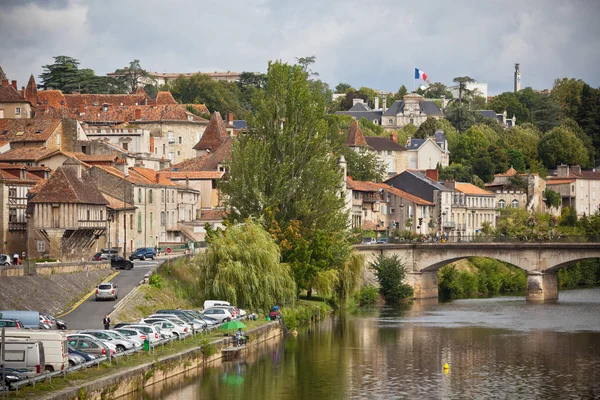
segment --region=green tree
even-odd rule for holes
[[[404,299],[412,297],[413,293],[412,287],[404,283],[406,275],[405,266],[397,254],[386,256],[380,253],[375,260],[369,264],[374,270],[380,285],[381,291],[387,303],[395,304]]]
[[[581,102],[576,115],[576,120],[579,125],[591,139],[594,147],[596,149],[595,153],[596,157],[600,156],[600,90],[593,88],[586,84],[582,86],[581,98]]]
[[[283,305],[294,304],[296,289],[289,266],[280,262],[280,250],[276,243],[260,224],[248,218],[243,224],[232,225],[212,238],[206,253],[198,258],[199,274],[199,289],[204,299],[218,298],[227,300],[247,309],[267,312],[273,304]]]
[[[453,163],[446,167],[438,167],[439,174],[439,178],[441,181],[452,180],[460,182],[472,183],[472,174],[470,166],[465,166],[459,163]]]
[[[496,96],[489,101],[488,108],[495,111],[497,113],[507,112],[507,117],[511,119],[514,114],[518,123],[524,123],[531,120],[531,111],[525,105],[520,102],[518,94],[513,92],[505,92]]]
[[[559,208],[562,203],[562,198],[559,192],[557,192],[551,189],[547,188],[544,192],[544,198],[545,204],[549,207]]]
[[[467,84],[475,82],[476,81],[472,78],[468,76],[463,76],[465,77],[454,77],[453,82],[457,83],[458,87],[459,95],[458,100],[461,104],[465,98],[466,96],[467,98],[472,95],[472,91],[468,89],[467,88]]]
[[[267,78],[265,74],[250,72],[242,72],[240,75],[240,79],[236,83],[239,90],[239,102],[242,107],[247,110],[255,111],[252,107],[252,100],[255,93],[258,90],[265,87]]]
[[[296,57],[296,60],[298,64],[302,67],[303,71],[307,73],[309,77],[312,76],[317,76],[320,74],[317,72],[313,72],[310,68],[310,66],[316,62],[316,56],[312,55],[314,56],[300,57]]]
[[[538,152],[538,146],[542,133],[532,124],[523,124],[503,131],[500,135],[498,145],[506,149],[518,151],[522,153],[525,159],[526,164],[529,166],[537,160],[539,159]]]
[[[424,91],[424,98],[431,98],[438,99],[444,96],[449,100],[453,97],[451,92],[447,88],[447,86],[440,82],[435,82],[430,84],[428,88]]]
[[[565,77],[561,79],[555,79],[551,94],[556,97],[565,116],[569,118],[575,118],[581,103],[582,90],[585,83],[582,79],[568,78]]]
[[[496,172],[496,166],[494,162],[489,155],[485,154],[481,154],[480,156],[475,158],[472,162],[472,169],[474,174],[476,175],[486,183],[488,183],[492,181],[494,177],[494,173]]]
[[[476,112],[471,109],[467,104],[457,103],[459,102],[453,102],[448,105],[445,110],[445,117],[450,123],[457,131],[462,133],[468,129],[476,123],[480,115]]]
[[[393,95],[391,99],[388,99],[388,105],[390,105],[395,101],[399,100],[403,100],[405,95],[409,92],[408,91],[405,85],[401,85],[401,86],[395,94]]]
[[[363,100],[367,103],[368,103],[368,96],[352,89],[349,89],[346,93],[346,95],[342,100],[340,104],[341,109],[345,111],[346,111],[353,107],[353,99],[358,98],[362,99]]]
[[[348,90],[353,88],[350,84],[341,82],[337,84],[335,88],[335,93],[341,94],[343,93],[347,93]]]
[[[437,129],[441,130],[444,132],[446,139],[448,143],[448,149],[452,156],[452,152],[454,152],[460,136],[459,132],[457,131],[447,119],[439,119],[436,123]]]
[[[553,168],[561,164],[588,166],[590,158],[583,142],[571,131],[564,127],[556,127],[544,135],[540,140],[538,147],[540,157],[546,167]]]
[[[536,126],[539,129],[543,132],[547,132],[559,125],[563,113],[559,103],[556,97],[551,95],[539,95],[532,111],[531,110],[532,121]]]
[[[470,165],[474,157],[479,154],[486,151],[490,145],[490,140],[482,128],[483,127],[478,125],[470,128],[460,136],[455,152],[454,159],[457,162]]]
[[[129,67],[121,69],[117,69],[114,74],[117,74],[117,78],[127,89],[131,93],[135,92],[138,87],[148,84],[155,84],[155,81],[146,70],[142,68],[138,59],[136,59],[130,62]]]
[[[64,86],[63,89],[65,93],[71,93],[75,92],[95,94],[101,93],[108,94],[121,94],[126,93],[126,89],[122,83],[112,77],[104,76],[91,76],[87,73],[82,76],[80,81]],[[89,70],[92,73],[93,75],[93,71]],[[85,71],[84,69],[79,71]]]
[[[428,117],[425,122],[420,125],[415,133],[414,137],[422,139],[430,137],[433,137],[437,129],[437,120],[432,117]]]
[[[347,162],[347,167],[348,175],[352,177],[353,179],[361,181],[368,181],[381,182],[387,173],[384,165],[380,163],[376,153],[370,151],[362,152],[358,152],[346,146],[342,146],[343,154]]]
[[[525,173],[527,166],[526,161],[524,155],[519,150],[512,149],[505,150],[507,156],[507,160],[508,164],[520,173]]]
[[[79,70],[79,61],[69,56],[54,56],[54,64],[44,65],[42,74],[39,77],[41,81],[38,85],[38,88],[46,90],[51,89],[60,90],[66,93],[71,93],[66,87],[75,85],[85,79],[89,79],[93,74],[93,70],[90,77],[89,70]]]

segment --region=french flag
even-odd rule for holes
[[[421,79],[426,82],[427,82],[427,80],[428,74],[423,71],[417,68],[415,68],[415,79]]]

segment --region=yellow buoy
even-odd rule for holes
[[[445,370],[449,370],[449,366],[448,363],[446,363],[443,365],[443,369]]]

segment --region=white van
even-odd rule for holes
[[[5,346],[5,367],[8,372],[17,372],[25,375],[29,378],[35,377],[45,370],[45,357],[43,343],[40,341],[6,341]],[[2,347],[0,343],[0,349]]]
[[[204,308],[205,310],[216,306],[230,306],[230,303],[226,301],[216,300],[206,300],[204,303]]]
[[[45,363],[45,370],[50,372],[63,370],[68,367],[68,350],[66,338],[62,333],[54,331],[41,331],[21,329],[17,330],[7,329],[5,333],[6,340],[11,342],[18,341],[39,341],[43,343]]]

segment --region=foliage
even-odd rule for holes
[[[433,137],[437,129],[437,120],[432,117],[428,117],[425,122],[420,125],[415,133],[414,137],[420,139],[424,139],[429,137]]]
[[[336,291],[338,304],[342,305],[347,304],[348,301],[356,291],[362,282],[364,263],[364,256],[353,252],[340,270],[338,275],[339,277]]]
[[[571,130],[561,126],[553,129],[542,137],[538,145],[538,151],[543,162],[546,167],[551,168],[561,164],[574,165],[579,165],[584,167],[588,166],[590,158],[586,148],[582,140],[577,137]]]
[[[486,154],[479,154],[472,162],[472,169],[474,174],[476,175],[486,183],[488,183],[492,181],[494,177],[494,173],[496,172],[495,165],[490,156]]]
[[[406,273],[405,266],[397,254],[386,256],[380,253],[375,260],[370,263],[380,283],[381,291],[387,303],[397,303],[404,299],[412,297],[413,293],[412,287],[404,283]]]
[[[276,243],[260,224],[249,218],[244,224],[233,225],[213,239],[205,254],[198,258],[199,274],[198,279],[200,292],[204,299],[215,298],[224,299],[245,308],[267,312],[275,304],[282,305],[294,303],[296,289],[289,266],[280,262],[280,250]]]
[[[471,183],[472,179],[472,174],[470,166],[466,166],[459,163],[453,163],[447,167],[438,167],[440,181],[453,180],[459,182]]]
[[[578,286],[586,286],[600,284],[600,259],[592,259],[590,260],[585,260],[559,270],[557,276],[559,288],[574,288]]]
[[[355,299],[358,306],[363,307],[371,306],[377,303],[379,296],[379,292],[378,288],[372,285],[366,285],[358,291],[355,295]]]
[[[586,84],[584,84],[581,93],[581,102],[575,118],[579,125],[590,138],[595,149],[595,155],[600,156],[600,89],[593,88]]]
[[[341,82],[337,84],[334,90],[334,92],[339,94],[344,93],[348,93],[346,92],[350,89],[353,89],[351,85],[346,83]]]
[[[356,180],[363,181],[368,181],[381,182],[384,178],[386,174],[385,165],[381,164],[375,152],[370,151],[360,152],[355,151],[347,146],[342,146],[342,152],[347,162],[347,174]]]
[[[368,103],[368,97],[367,95],[355,90],[351,88],[351,89],[347,90],[346,92],[346,96],[341,100],[340,105],[341,110],[347,111],[348,110],[353,107],[353,99],[357,98],[361,99],[366,103]]]
[[[544,198],[545,204],[549,207],[559,208],[562,202],[562,199],[561,194],[551,189],[547,188],[544,192]]]
[[[505,150],[507,157],[508,164],[520,173],[524,173],[526,171],[527,165],[525,157],[521,151],[513,149]]]
[[[152,274],[149,280],[149,282],[150,286],[158,288],[162,288],[164,286],[164,282],[162,276],[158,274]]]
[[[448,99],[452,99],[453,95],[447,88],[447,86],[440,82],[435,82],[430,84],[428,88],[424,90],[422,94],[423,94],[425,98],[440,99],[444,95]]]
[[[482,126],[478,125],[470,128],[459,137],[454,156],[454,161],[466,164],[471,164],[473,158],[485,151],[486,151],[490,144],[490,141]]]
[[[306,301],[293,307],[285,307],[280,310],[283,317],[284,323],[287,329],[292,330],[304,325],[305,326],[312,322],[321,320],[332,314],[333,310],[328,304],[321,302],[306,302]]]
[[[477,122],[481,118],[480,114],[472,110],[469,105],[457,102],[453,102],[448,105],[445,110],[445,117],[455,129],[459,132],[464,132]]]
[[[317,72],[313,72],[310,68],[310,66],[316,62],[316,56],[312,55],[314,56],[300,57],[296,57],[297,64],[301,66],[302,70],[310,76],[316,76],[320,75]]]
[[[542,134],[533,124],[524,124],[504,130],[499,136],[499,146],[508,150],[515,150],[521,152],[525,159],[526,165],[530,166],[539,158],[538,153],[538,144]]]
[[[519,123],[527,122],[531,120],[531,110],[521,103],[517,93],[513,92],[504,92],[492,98],[488,104],[488,108],[493,110],[497,113],[507,112],[507,117],[511,119],[514,114]]]
[[[458,101],[462,103],[463,100],[466,96],[467,98],[473,94],[471,90],[467,89],[466,84],[471,83],[476,81],[472,78],[468,76],[463,76],[465,77],[455,77],[452,81],[458,84],[458,88],[459,94]]]
[[[581,104],[582,93],[585,82],[580,79],[562,77],[562,79],[555,79],[552,90],[552,94],[557,100],[565,115],[569,118],[574,118],[576,115]]]

